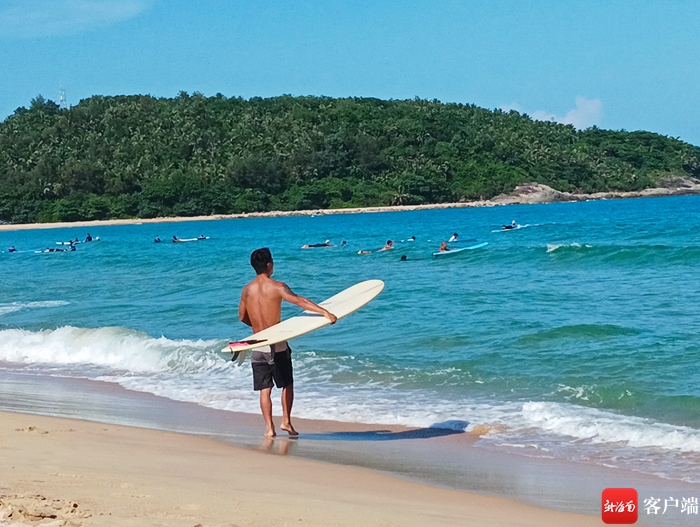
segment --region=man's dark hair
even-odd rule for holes
[[[261,248],[252,252],[250,259],[251,266],[252,266],[258,275],[264,273],[267,269],[267,264],[273,262],[272,256],[269,248]]]

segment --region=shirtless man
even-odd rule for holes
[[[392,240],[388,240],[385,246],[378,250],[377,252],[381,252],[391,250],[395,247],[393,247],[393,242]]]
[[[254,334],[280,322],[282,299],[306,310],[321,314],[333,324],[337,321],[337,317],[308,299],[297,295],[285,284],[272,279],[274,264],[269,248],[262,248],[254,251],[251,255],[250,262],[257,275],[242,291],[239,307],[239,317],[242,322],[252,327]],[[260,406],[266,425],[265,437],[272,437],[276,435],[272,414],[271,392],[273,384],[282,389],[281,401],[283,412],[283,419],[280,428],[292,436],[298,435],[291,422],[291,412],[294,398],[291,354],[291,350],[285,342],[251,351],[251,359],[253,374],[254,391],[260,391]]]

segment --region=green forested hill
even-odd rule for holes
[[[645,132],[608,131],[594,128],[579,132],[571,126],[535,121],[516,112],[490,111],[473,106],[421,100],[389,101],[356,98],[290,97],[245,99],[182,94],[172,99],[144,96],[92,97],[69,109],[59,109],[56,104],[38,97],[0,124],[0,219],[15,222],[52,221],[326,208],[441,202],[486,198],[511,190],[519,183],[535,181],[565,191],[636,190],[650,186],[665,174],[700,177],[700,149],[679,140]]]

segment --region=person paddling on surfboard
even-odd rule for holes
[[[306,244],[301,247],[303,249],[315,248],[326,247],[333,247],[333,246],[328,238],[324,243],[310,244]]]
[[[449,252],[450,250],[447,246],[447,242],[443,241],[440,246],[439,251],[440,252]]]
[[[334,324],[338,317],[311,301],[294,293],[287,285],[271,278],[274,270],[274,263],[269,248],[262,248],[254,251],[251,255],[250,262],[257,275],[242,291],[239,306],[239,319],[252,328],[255,333],[277,324],[281,321],[281,305],[283,300],[298,306],[305,310],[321,314]],[[283,419],[280,428],[292,436],[298,435],[291,422],[291,412],[294,399],[291,350],[286,342],[253,350],[251,356],[254,390],[260,392],[260,406],[266,425],[265,436],[273,438],[276,434],[272,414],[271,392],[273,384],[282,389],[281,401],[283,413]]]

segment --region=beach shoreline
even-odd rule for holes
[[[592,194],[559,192],[546,185],[531,183],[519,185],[512,193],[500,195],[488,200],[481,200],[446,203],[329,209],[257,212],[234,214],[218,214],[202,216],[190,216],[101,220],[47,223],[5,224],[0,225],[0,232],[7,231],[70,228],[96,228],[110,226],[172,223],[260,218],[306,217],[348,214],[362,214],[469,208],[491,207],[513,205],[539,204],[658,197],[683,196],[700,194],[700,183],[690,177],[672,181],[668,185],[631,192],[601,192]]]
[[[0,496],[0,517],[5,525],[98,526],[151,525],[219,527],[291,524],[318,526],[372,525],[393,526],[454,525],[591,526],[600,524],[598,517],[543,509],[512,500],[432,487],[357,468],[299,459],[274,453],[237,448],[205,437],[61,418],[2,412],[0,416],[0,445],[7,454],[0,459],[0,469],[3,475]]]
[[[264,426],[260,415],[218,410],[129,390],[109,382],[27,375],[20,370],[0,372],[0,446],[7,454],[0,462],[16,467],[5,473],[22,479],[0,479],[1,495],[42,495],[48,498],[90,502],[90,510],[109,515],[108,507],[116,507],[111,497],[91,494],[93,488],[100,489],[108,483],[90,478],[105,472],[121,481],[118,488],[113,480],[108,484],[116,495],[127,496],[119,489],[128,488],[139,495],[156,496],[156,492],[148,489],[151,476],[159,479],[158,487],[182,497],[181,482],[168,480],[170,467],[162,473],[155,470],[145,478],[132,479],[133,463],[168,465],[174,458],[184,465],[185,476],[195,481],[196,490],[208,495],[217,490],[202,490],[198,482],[210,479],[209,472],[202,473],[201,465],[217,461],[201,459],[190,442],[208,441],[207,451],[222,452],[221,464],[238,467],[241,460],[260,469],[260,453],[272,460],[262,468],[273,486],[288,485],[288,480],[278,481],[275,464],[291,462],[302,475],[302,486],[313,485],[331,473],[339,485],[323,486],[297,496],[305,512],[316,514],[316,507],[336,507],[338,498],[358,489],[345,486],[346,481],[386,479],[372,495],[379,511],[363,509],[363,503],[354,503],[366,514],[377,516],[386,513],[384,502],[395,503],[397,495],[383,491],[410,486],[411,499],[423,512],[401,506],[390,513],[396,522],[381,525],[457,525],[462,509],[448,509],[438,521],[425,518],[427,501],[475,504],[468,517],[480,519],[474,525],[594,525],[603,487],[636,487],[642,496],[661,494],[696,495],[696,486],[606,467],[587,466],[546,458],[532,458],[478,447],[479,434],[416,429],[394,426],[298,419],[295,424],[302,434],[298,440],[291,440],[283,433],[272,442],[262,437]],[[232,489],[236,497],[256,474],[243,473],[225,482],[213,477],[212,484]],[[353,515],[348,523],[306,518],[308,526],[367,524]],[[78,494],[63,493],[66,474],[86,485]],[[47,453],[35,452],[36,444],[25,444],[26,437],[42,437]],[[97,443],[85,448],[72,434],[91,434]],[[509,511],[505,517],[487,517],[492,507]],[[108,451],[112,465],[93,467]],[[188,525],[227,525],[200,519]],[[252,518],[232,522],[237,525],[258,525]],[[530,520],[533,511],[546,511],[536,519]],[[38,464],[32,461],[37,455],[46,457]],[[50,465],[49,474],[36,472]],[[67,430],[72,437],[61,443]],[[258,494],[253,500],[270,499]],[[569,516],[550,518],[549,513]],[[136,514],[132,508],[120,514]],[[0,497],[0,519],[4,509]],[[76,465],[91,473],[77,471]],[[48,485],[33,485],[37,480]],[[91,466],[82,465],[87,458]]]

